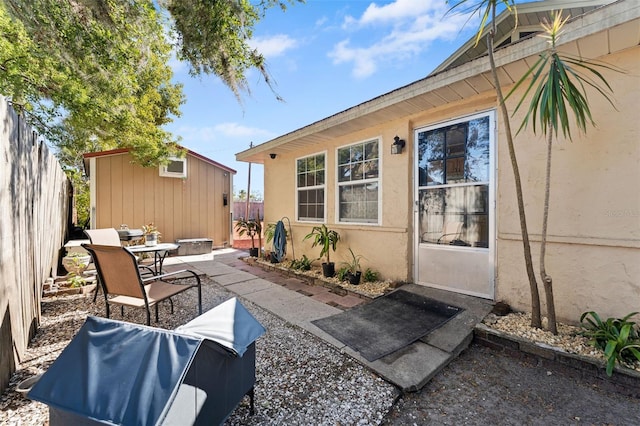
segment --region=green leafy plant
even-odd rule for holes
[[[297,259],[293,259],[290,264],[290,268],[296,270],[300,270],[307,271],[311,269],[312,260],[310,259],[305,255],[300,259],[298,261]]]
[[[148,223],[150,224],[144,225],[142,226],[142,230],[144,235],[146,235],[155,234],[160,235],[160,232],[159,232],[157,227],[155,226],[153,222]]]
[[[379,273],[369,268],[367,268],[364,273],[363,278],[364,282],[373,282],[378,281],[379,277]]]
[[[148,239],[149,240],[154,240],[158,242],[160,242],[160,238],[161,234],[158,230],[158,228],[153,224],[155,223],[151,222],[146,225],[143,225],[142,228],[144,239],[145,245]]]
[[[72,274],[67,280],[69,283],[71,287],[76,288],[81,287],[85,285],[86,281],[82,276],[76,274]]]
[[[265,226],[264,232],[264,236],[266,241],[266,244],[269,244],[273,239],[275,235],[276,225],[276,223],[270,223]],[[285,238],[289,239],[288,238],[288,232],[285,228]]]
[[[347,268],[350,273],[354,274],[359,271],[361,271],[360,263],[360,259],[361,259],[365,258],[361,255],[357,255],[353,252],[351,248],[347,249],[349,250],[351,256],[350,260],[341,263]]]
[[[312,247],[320,246],[321,248],[319,259],[326,255],[326,263],[330,264],[330,250],[335,252],[337,244],[340,239],[340,235],[334,230],[330,230],[323,223],[322,225],[313,227],[312,231],[304,237],[303,241],[309,239],[313,238],[313,242]]]
[[[240,218],[236,223],[235,227],[240,236],[248,235],[251,239],[251,245],[252,249],[255,249],[255,245],[254,241],[256,236],[261,240],[262,226],[260,221],[253,219],[245,220],[244,218]]]
[[[591,339],[590,343],[594,346],[604,351],[605,358],[607,359],[606,368],[607,375],[611,377],[616,361],[623,363],[630,363],[635,360],[640,361],[640,332],[637,328],[635,322],[628,320],[639,312],[635,312],[631,313],[622,318],[609,318],[605,321],[602,321],[599,315],[593,311],[589,311],[581,314],[580,321],[582,325],[586,330],[581,334]]]
[[[336,274],[337,278],[341,281],[344,281],[348,279],[349,268],[345,266],[339,269]]]

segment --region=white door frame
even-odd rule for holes
[[[414,282],[419,284],[493,300],[495,296],[496,226],[496,196],[497,190],[496,171],[497,134],[496,111],[492,109],[414,129],[414,150],[415,156],[413,160],[414,200],[414,254],[413,270]],[[488,199],[488,225],[489,229],[488,242],[489,248],[481,248],[428,245],[420,242],[420,225],[418,133],[472,120],[484,116],[489,116],[490,125],[489,176]],[[421,281],[421,261],[424,269],[426,262],[432,263],[430,267],[442,282]],[[462,264],[469,264],[467,269],[456,267]],[[459,286],[449,284],[460,280]],[[472,281],[480,283],[478,285],[466,284]],[[482,275],[486,276],[486,280],[477,278]]]

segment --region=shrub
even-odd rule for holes
[[[72,288],[76,288],[81,287],[85,285],[86,281],[82,276],[74,274],[72,274],[68,279],[69,284]]]
[[[350,261],[342,262],[342,266],[346,267],[351,274],[357,274],[355,273],[361,270],[360,262],[360,259],[365,258],[361,255],[355,255],[355,254],[350,247],[349,250],[351,257]]]
[[[306,257],[308,256],[304,255],[303,256],[300,260],[293,259],[290,264],[289,268],[296,270],[300,270],[307,271],[311,269],[312,260]]]
[[[365,282],[373,282],[378,281],[379,278],[379,274],[375,271],[369,268],[368,267],[364,273],[364,274],[363,278]]]
[[[593,311],[582,313],[580,320],[582,326],[586,329],[582,334],[591,339],[590,343],[597,348],[603,350],[607,361],[606,368],[607,375],[611,377],[616,360],[620,363],[630,363],[635,360],[640,361],[640,332],[636,329],[636,323],[628,320],[639,312],[635,312],[631,313],[622,318],[609,318],[603,322],[597,313]]]
[[[337,271],[337,277],[340,281],[344,281],[348,279],[348,273],[350,272],[349,267],[345,266],[344,266]]]

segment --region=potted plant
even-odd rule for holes
[[[159,240],[160,233],[152,221],[147,225],[143,225],[142,229],[144,238],[144,244],[147,246],[156,246]]]
[[[351,255],[351,260],[342,263],[347,269],[345,278],[353,285],[359,285],[361,277],[362,274],[360,264],[360,260],[364,257],[361,255],[355,255],[351,248],[348,249]]]
[[[246,220],[242,218],[237,221],[236,225],[236,229],[240,236],[248,235],[251,239],[251,243],[250,256],[255,257],[259,257],[259,248],[255,247],[255,237],[258,236],[261,245],[261,240],[262,226],[260,221],[253,219]]]
[[[62,260],[62,264],[68,273],[76,275],[81,275],[87,268],[91,260],[91,256],[86,252],[82,252],[74,251],[67,254]]]
[[[340,239],[339,234],[334,230],[330,230],[323,223],[322,225],[313,227],[311,232],[304,237],[303,241],[308,239],[313,238],[313,242],[312,247],[321,246],[320,258],[326,255],[326,261],[322,265],[324,277],[333,277],[335,274],[335,264],[330,261],[330,252],[331,250],[335,252],[337,244]]]

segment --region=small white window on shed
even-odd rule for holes
[[[186,157],[184,158],[170,157],[170,162],[166,165],[161,165],[159,169],[159,175],[163,177],[182,178],[187,178],[187,161]]]

